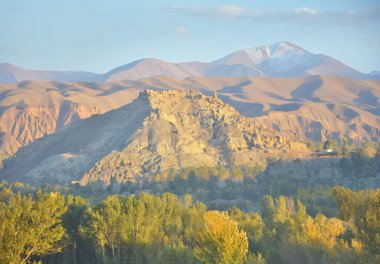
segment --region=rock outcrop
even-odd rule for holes
[[[242,116],[234,108],[215,97],[206,96],[195,90],[183,90],[153,91],[149,90],[144,92],[131,104],[101,115],[97,115],[77,122],[62,131],[37,141],[19,151],[14,158],[7,161],[1,175],[9,179],[19,176],[25,181],[39,183],[43,181],[67,183],[73,180],[85,184],[94,181],[100,181],[107,184],[114,180],[118,182],[149,180],[151,175],[170,169],[205,166],[212,167],[221,166],[225,167],[242,165],[253,166],[269,157],[275,156],[280,159],[291,159],[303,156],[308,152],[306,146],[295,138],[285,137],[275,130],[266,128],[254,119]]]
[[[243,115],[257,118],[258,123],[279,131],[283,135],[296,135],[300,137],[320,141],[333,138],[339,141],[344,137],[348,138],[350,142],[373,141],[380,141],[380,81],[360,81],[331,76],[313,76],[305,78],[289,78],[285,79],[263,78],[190,77],[181,81],[162,76],[136,81],[127,81],[106,84],[92,83],[74,83],[26,81],[15,84],[0,85],[0,154],[14,154],[18,148],[26,146],[38,138],[60,131],[68,125],[95,114],[100,114],[118,108],[131,102],[138,97],[139,93],[147,89],[161,90],[165,89],[186,90],[199,89],[202,93],[212,95],[218,90],[218,97],[225,102],[229,103]]]

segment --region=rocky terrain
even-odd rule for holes
[[[354,80],[333,76],[312,76],[304,78],[258,78],[250,77],[236,78],[214,77],[191,77],[179,82],[169,78],[160,78],[146,79],[136,83],[141,86],[141,82],[152,87],[166,87],[170,89],[198,89],[207,94],[213,94],[216,89],[219,96],[224,102],[229,103],[243,115],[257,118],[262,123],[279,131],[284,134],[295,134],[301,137],[319,141],[323,141],[329,138],[340,140],[345,136],[352,142],[357,142],[365,140],[374,141],[380,141],[380,119],[379,115],[380,101],[380,81]]]
[[[238,78],[216,77],[189,77],[182,81],[162,76],[135,81],[126,81],[104,84],[88,82],[78,83],[26,81],[15,84],[0,85],[0,128],[1,132],[0,143],[2,156],[15,153],[17,149],[24,146],[45,135],[60,131],[65,127],[73,122],[120,107],[131,102],[138,96],[139,92],[149,89],[161,90],[166,89],[188,90],[197,89],[207,95],[213,95],[216,90],[219,98],[232,106],[245,116],[257,118],[259,122],[286,135],[296,135],[300,137],[321,141],[331,138],[339,140],[344,137],[348,137],[351,142],[367,140],[380,141],[380,81],[353,80],[339,77],[327,76],[314,76],[303,78],[262,78],[246,77]]]
[[[283,136],[279,133],[262,125],[254,119],[242,116],[232,107],[216,97],[206,96],[196,90],[180,91],[148,91],[140,93],[139,97],[129,105],[74,123],[61,131],[38,140],[17,152],[14,158],[7,160],[0,177],[10,180],[21,180],[25,182],[36,183],[45,182],[67,184],[71,181],[79,181],[82,185],[94,181],[100,181],[108,184],[113,180],[119,182],[149,180],[148,176],[170,169],[205,166],[212,167],[220,166],[224,167],[244,165],[253,166],[269,158],[289,160],[305,156],[308,152],[306,146],[295,138]]]
[[[119,87],[118,84],[104,84],[100,86],[94,83],[83,84],[77,83],[70,83],[25,81],[15,84],[0,85],[0,151],[3,155],[15,153],[19,147],[25,146],[37,139],[49,134],[59,131],[68,125],[80,119],[86,118],[94,114],[99,114],[129,103],[138,96],[139,90],[123,86],[123,91],[116,91]]]

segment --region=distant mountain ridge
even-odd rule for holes
[[[212,76],[235,77],[280,77],[284,78],[303,77],[314,75],[334,75],[354,79],[380,79],[379,74],[364,74],[354,69],[331,57],[321,54],[314,54],[294,44],[283,41],[274,44],[239,50],[212,62],[194,62],[174,63],[152,58],[143,59],[132,62],[113,69],[106,73],[102,74],[87,72],[63,71],[46,71],[25,69],[11,64],[6,63],[0,64],[0,83],[14,83],[25,80],[50,81],[65,81],[76,82],[83,81],[106,82],[112,82],[126,80],[135,80],[162,75],[180,80],[192,76],[199,76],[208,77]]]
[[[376,76],[380,76],[380,71],[373,71],[369,73],[369,75]]]
[[[26,80],[45,81],[57,81],[72,82],[88,80],[96,77],[98,75],[90,72],[78,71],[51,71],[35,70],[27,69],[13,65],[9,63],[0,63],[0,83],[15,83]]]
[[[285,41],[249,49],[245,49],[234,52],[219,60],[214,63],[230,65],[242,64],[260,71],[264,76],[273,77],[289,78],[296,77],[303,77],[311,75],[331,75],[340,76],[353,79],[370,79],[374,78],[373,75],[364,74],[354,69],[331,57],[321,54],[316,54],[309,52],[302,48],[294,44]]]

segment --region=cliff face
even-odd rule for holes
[[[0,117],[0,128],[2,132],[1,144],[0,147],[4,153],[13,153],[22,146],[25,146],[47,134],[50,134],[58,131],[75,121],[86,118],[99,112],[96,108],[90,106],[78,104],[74,102],[65,101],[60,104],[43,105],[35,106],[30,106],[22,102],[7,109],[3,113]]]
[[[174,168],[210,166],[254,165],[272,155],[282,158],[293,158],[304,155],[307,151],[305,145],[293,138],[285,137],[273,130],[266,128],[253,119],[242,116],[232,107],[215,97],[206,96],[195,90],[185,91],[174,90],[166,91],[148,91],[144,92],[130,105],[80,121],[60,132],[34,143],[20,151],[15,158],[8,162],[2,174],[9,177],[20,175],[32,181],[45,179],[51,181],[62,181],[79,180],[83,184],[99,180],[107,184],[113,179],[119,182],[146,180],[150,175]]]
[[[140,95],[138,100],[147,101],[151,108],[149,114],[144,120],[142,127],[138,129],[126,147],[118,152],[112,152],[95,164],[84,176],[82,183],[99,179],[108,183],[113,176],[118,181],[124,181],[127,174],[127,178],[142,177],[147,174],[160,172],[172,168],[177,169],[183,167],[247,165],[254,165],[266,157],[267,153],[277,153],[280,157],[287,153],[295,154],[299,151],[303,153],[307,151],[302,144],[289,140],[272,130],[265,128],[252,119],[241,116],[234,108],[213,97],[206,96],[197,91],[164,91],[158,92],[148,91]]]

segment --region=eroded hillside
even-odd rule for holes
[[[0,140],[1,154],[13,154],[19,148],[27,145],[35,140],[44,136],[58,131],[77,120],[118,108],[129,103],[136,98],[140,92],[146,89],[161,90],[165,89],[188,90],[199,89],[203,94],[213,95],[214,91],[218,91],[218,97],[225,102],[230,104],[244,116],[257,118],[259,122],[278,131],[282,134],[293,135],[314,140],[322,141],[331,138],[339,140],[346,136],[351,142],[370,141],[380,141],[380,120],[379,116],[380,102],[380,81],[362,81],[330,76],[313,76],[305,78],[261,78],[193,77],[187,78],[182,81],[161,76],[157,77],[135,81],[124,81],[116,83],[102,84],[89,82],[85,83],[38,82],[34,81],[23,82],[16,84],[0,85],[0,123],[1,135]]]
[[[94,114],[98,114],[103,113],[131,102],[138,95],[139,91],[135,89],[124,86],[122,91],[113,91],[118,89],[118,84],[106,85],[99,86],[95,83],[69,83],[27,81],[14,84],[0,85],[0,129],[1,133],[0,142],[0,150],[1,154],[13,154],[21,147],[25,146],[39,138],[44,136],[61,130],[68,125],[78,120],[86,118]]]
[[[213,167],[220,166],[226,167],[244,165],[253,166],[269,158],[291,159],[303,156],[308,152],[305,145],[294,138],[285,137],[274,130],[265,127],[254,119],[242,116],[232,107],[215,97],[206,96],[196,90],[184,91],[145,91],[131,104],[118,109],[77,122],[64,130],[35,142],[18,152],[15,158],[8,160],[2,172],[3,177],[10,179],[20,176],[24,181],[40,183],[41,181],[67,183],[73,180],[79,180],[83,184],[93,181],[101,181],[107,184],[112,180],[119,182],[149,180],[150,175],[164,171],[170,168],[174,169],[205,166]]]

